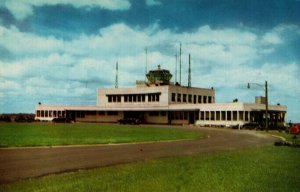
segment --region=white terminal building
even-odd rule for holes
[[[94,106],[76,106],[54,105],[47,105],[41,104],[36,106],[36,115],[35,119],[43,121],[50,121],[58,117],[65,117],[77,122],[88,122],[111,123],[118,122],[118,120],[125,118],[137,118],[141,119],[143,123],[156,124],[192,124],[204,126],[242,126],[249,123],[256,123],[263,126],[266,121],[266,105],[264,97],[256,97],[255,103],[244,103],[240,102],[224,103],[215,103],[215,90],[212,88],[202,88],[186,86],[182,86],[177,83],[170,83],[172,76],[168,70],[162,69],[158,66],[156,70],[150,70],[146,76],[149,81],[137,81],[136,87],[130,88],[99,88],[97,94],[97,104]],[[287,110],[287,106],[277,105],[268,105],[268,111],[267,116],[270,127],[280,127],[284,125]]]

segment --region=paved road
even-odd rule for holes
[[[92,168],[139,161],[143,160],[174,156],[187,155],[210,152],[231,150],[271,144],[278,139],[268,135],[257,134],[249,131],[227,130],[208,128],[189,128],[184,129],[196,129],[207,133],[210,137],[206,139],[187,141],[164,142],[132,144],[112,145],[84,146],[66,147],[55,147],[11,149],[0,149],[0,183],[6,183],[28,178],[41,176],[53,173],[57,173],[82,169]]]

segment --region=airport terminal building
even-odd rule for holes
[[[158,66],[156,70],[150,70],[146,76],[149,81],[137,81],[136,87],[130,88],[108,88],[98,89],[97,94],[97,104],[94,106],[83,106],[47,105],[41,104],[36,106],[36,115],[35,119],[43,121],[50,121],[55,118],[60,117],[67,117],[77,122],[97,122],[101,123],[116,122],[121,119],[126,118],[136,118],[141,119],[143,123],[156,124],[194,124],[204,126],[242,126],[248,123],[253,123],[264,124],[266,116],[265,113],[266,105],[263,97],[257,97],[253,103],[243,103],[239,102],[225,103],[215,103],[215,90],[212,88],[202,88],[186,86],[182,86],[177,83],[175,84],[170,82],[172,75],[168,70],[162,69]],[[281,126],[284,124],[287,110],[287,106],[277,105],[268,105],[268,120],[270,126]]]

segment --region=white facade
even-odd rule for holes
[[[262,99],[256,100],[256,103],[242,103],[238,102],[230,103],[215,103],[215,90],[213,89],[191,87],[169,84],[165,80],[163,84],[157,83],[162,81],[156,81],[151,84],[146,83],[142,85],[140,84],[133,88],[112,88],[98,89],[97,96],[97,104],[94,106],[60,106],[36,105],[36,119],[44,121],[50,121],[54,118],[61,117],[68,117],[75,121],[88,122],[116,122],[120,119],[129,117],[142,119],[144,123],[175,124],[191,124],[217,126],[241,126],[248,123],[255,122],[262,124],[266,120],[265,111],[266,105],[261,103]],[[287,107],[278,105],[268,105],[268,118],[270,125],[277,126],[282,126],[285,121]],[[159,69],[155,71],[166,73],[166,70]]]

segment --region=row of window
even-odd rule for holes
[[[108,112],[101,111],[95,112],[97,111],[78,111],[74,112],[77,118],[85,118],[86,115],[93,116],[93,115],[106,116],[104,115],[111,116],[116,116],[120,113],[117,111],[106,111]],[[36,112],[36,116],[39,117],[51,117],[55,118],[60,117],[65,117],[66,115],[65,111],[47,110],[37,110]]]
[[[146,100],[146,95],[147,97],[147,101],[150,102],[159,102],[160,98],[160,93],[151,93],[149,94],[138,94],[120,95],[107,95],[108,101],[109,103],[114,102],[120,103],[122,99],[122,97],[124,98],[124,102],[145,102]]]
[[[166,116],[167,114],[167,112],[165,111],[160,111],[162,112],[156,111],[152,111],[148,113],[150,117],[151,116]]]
[[[199,103],[213,103],[213,98],[212,96],[198,95],[186,94],[176,93],[172,93],[171,97],[171,101],[173,102],[194,103],[194,104]]]
[[[37,110],[36,112],[36,116],[39,117],[55,117],[53,118],[60,117],[65,117],[65,111],[61,111],[45,110]]]
[[[86,115],[91,116],[97,116],[95,115],[104,116],[118,116],[119,114],[119,112],[117,111],[106,111],[108,112],[102,111],[97,111],[99,112],[93,111],[77,111],[76,113],[76,117],[79,118],[85,118]]]
[[[249,112],[247,111],[201,111],[200,114],[200,120],[213,120],[220,121],[218,120],[235,121],[239,120],[242,121],[249,121]]]

